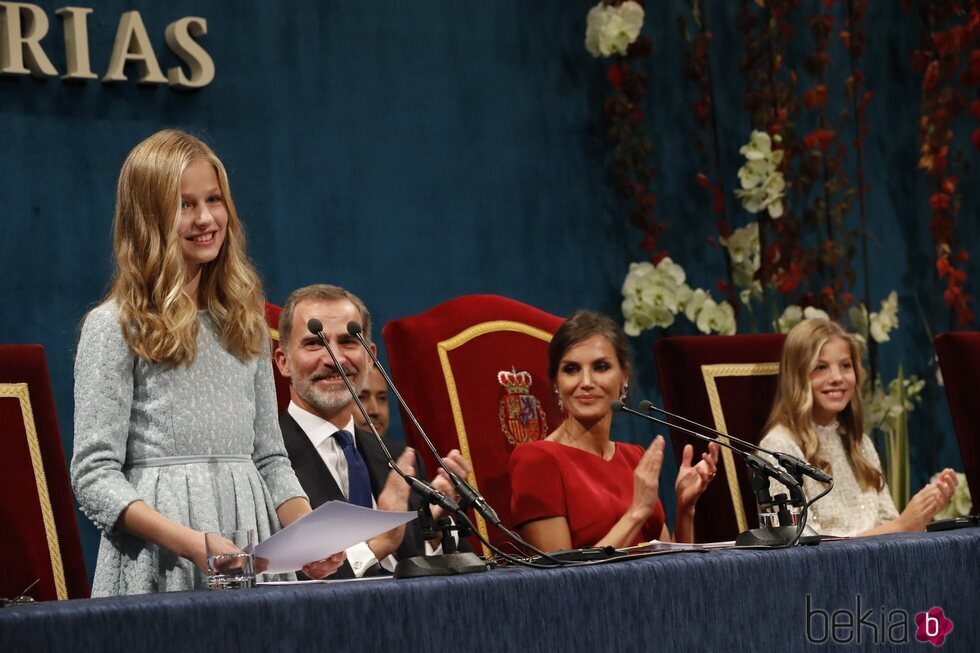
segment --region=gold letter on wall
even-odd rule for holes
[[[41,8],[32,4],[9,2],[0,2],[0,73],[8,75],[18,75],[31,74],[37,77],[57,76],[58,72],[41,48],[40,41],[47,33],[49,25],[48,18]]]
[[[166,84],[168,80],[163,75],[144,25],[138,11],[128,11],[121,15],[108,69],[103,79],[104,82],[115,81],[124,81],[128,78],[123,74],[126,63],[131,61],[136,64],[140,74],[138,79],[140,83]]]
[[[56,14],[62,17],[63,21],[67,69],[67,74],[63,75],[61,79],[97,79],[97,75],[92,72],[90,64],[87,19],[87,15],[93,12],[92,8],[65,7],[55,10]]]
[[[179,66],[168,69],[168,77],[170,85],[175,88],[184,89],[200,88],[209,84],[215,78],[215,67],[212,59],[202,46],[195,41],[193,37],[197,37],[207,34],[207,20],[199,17],[184,17],[168,25],[165,32],[167,44],[170,48],[190,69],[190,77],[185,76],[183,71]]]

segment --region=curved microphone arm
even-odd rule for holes
[[[557,559],[533,545],[503,524],[497,513],[481,494],[465,480],[449,469],[444,460],[406,402],[364,337],[361,325],[354,320],[347,323],[347,333],[356,338],[367,352],[403,410],[419,433],[427,448],[450,479],[460,496],[461,509],[465,511],[470,505],[489,523],[499,529],[515,542],[556,565],[565,566],[568,562]],[[488,543],[478,532],[474,531],[481,541]]]
[[[682,426],[671,424],[666,421],[638,411],[627,406],[621,401],[614,401],[611,406],[612,410],[631,414],[656,423],[677,429],[698,439],[724,447],[738,454],[744,458],[748,467],[757,473],[776,480],[787,487],[794,502],[805,503],[805,499],[800,482],[788,473],[776,467],[767,461],[753,454],[747,452],[719,439],[710,437]]]
[[[437,505],[456,516],[462,512],[460,507],[452,498],[448,497],[434,488],[427,482],[414,476],[407,474],[400,469],[392,456],[383,439],[377,431],[346,372],[324,335],[322,321],[312,317],[307,324],[308,330],[319,338],[330,357],[362,416],[380,445],[388,461],[389,468],[396,473],[429,504]]]
[[[644,419],[673,428],[699,439],[717,444],[741,455],[745,460],[748,467],[754,472],[753,478],[759,480],[753,484],[757,499],[768,495],[768,488],[762,486],[766,478],[776,480],[786,486],[790,493],[791,503],[801,508],[801,518],[797,525],[792,540],[784,545],[793,546],[798,543],[805,529],[808,506],[802,487],[802,481],[758,456],[735,447],[728,443],[692,430],[632,409],[620,401],[614,401],[611,409],[638,416]],[[733,438],[733,441],[753,447],[755,446]],[[684,420],[697,425],[689,420]]]
[[[365,339],[360,324],[354,320],[347,323],[348,334],[356,338],[368,353],[401,407],[421,436],[427,448],[455,486],[461,497],[461,504],[465,507],[471,505],[489,522],[496,526],[503,528],[501,521],[496,512],[486,501],[466,480],[461,478],[449,468],[405,401],[383,366]]]
[[[771,455],[785,469],[797,479],[803,474],[820,482],[827,483],[833,482],[830,475],[807,462],[792,455],[777,451],[773,451],[702,424],[656,406],[648,400],[644,400],[640,402],[640,409],[646,412],[656,411],[667,416],[706,430],[718,436],[726,438],[743,446]],[[673,428],[681,428],[674,424],[666,424]]]
[[[312,317],[307,324],[308,330],[317,336],[327,351],[366,423],[381,446],[388,460],[389,467],[405,480],[428,504],[437,505],[458,518],[485,544],[497,554],[526,566],[542,566],[518,561],[495,547],[474,528],[465,508],[417,477],[406,474],[397,466],[383,439],[378,432],[347,375],[324,335],[322,321]],[[430,451],[453,482],[461,496],[472,497],[471,503],[485,519],[499,528],[512,539],[557,566],[567,566],[572,563],[554,558],[523,539],[502,524],[495,511],[465,480],[461,479],[449,469],[417,421],[377,358],[363,337],[360,325],[352,320],[347,326],[348,333],[356,338],[366,350],[400,403],[418,429]]]

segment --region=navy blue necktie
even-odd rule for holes
[[[341,446],[347,462],[348,474],[348,502],[368,508],[372,508],[372,496],[369,476],[366,465],[362,457],[355,447],[353,438],[351,433],[345,430],[339,430],[334,435]]]

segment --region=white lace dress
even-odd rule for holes
[[[123,339],[115,303],[110,301],[92,310],[83,324],[75,364],[75,435],[71,474],[73,488],[82,511],[103,531],[91,594],[101,596],[191,589],[204,586],[205,578],[192,562],[134,536],[113,530],[120,513],[133,501],[141,500],[170,519],[202,532],[238,528],[255,529],[259,542],[280,528],[275,508],[292,497],[306,497],[286,456],[277,420],[274,384],[268,352],[244,363],[225,350],[209,313],[200,311],[197,361],[191,366],[170,367],[151,363],[134,355]]]
[[[844,444],[837,430],[839,425],[835,422],[829,426],[816,426],[821,453],[831,465],[831,474],[835,482],[833,490],[810,507],[807,522],[817,533],[840,536],[852,536],[899,517],[886,483],[881,490],[861,488],[848,461]],[[804,454],[789,430],[780,425],[770,430],[760,442],[760,446],[804,459]],[[863,435],[860,445],[863,455],[876,469],[881,470],[880,459],[868,435]],[[826,485],[804,476],[804,492],[809,500],[826,489]],[[786,487],[776,481],[771,481],[771,493],[787,493]]]

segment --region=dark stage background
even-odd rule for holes
[[[315,282],[337,283],[360,295],[376,315],[376,338],[387,320],[417,313],[460,294],[496,292],[563,316],[583,306],[619,315],[620,288],[629,263],[643,258],[638,235],[608,185],[601,119],[605,66],[582,47],[589,2],[562,0],[472,2],[298,1],[280,4],[257,1],[177,0],[167,2],[82,2],[95,10],[88,18],[92,69],[104,75],[120,13],[139,10],[164,70],[178,63],[163,40],[166,24],[185,16],[204,16],[210,32],[199,40],[215,61],[216,79],[204,89],[187,92],[136,84],[132,65],[126,83],[68,82],[56,78],[0,77],[0,293],[0,343],[41,343],[47,349],[66,451],[72,440],[72,358],[80,319],[104,295],[111,271],[110,234],[117,172],[129,148],[158,129],[177,126],[203,136],[223,159],[268,297],[279,304],[294,287]],[[924,375],[932,353],[915,300],[936,332],[948,329],[927,226],[928,194],[917,167],[920,78],[910,70],[909,55],[923,34],[917,17],[894,2],[875,2],[867,20],[870,42],[862,67],[876,96],[871,105],[867,163],[872,241],[872,311],[892,288],[900,292],[902,327],[880,354],[887,379],[898,367]],[[652,38],[647,116],[653,137],[660,215],[671,224],[665,242],[693,286],[713,288],[723,269],[722,254],[704,244],[714,220],[703,192],[693,182],[702,160],[691,146],[696,129],[690,108],[697,91],[683,77],[677,17],[689,15],[686,1],[648,2],[644,34]],[[713,57],[727,187],[731,187],[751,125],[740,101],[744,81],[737,68],[742,36],[735,27],[736,1],[712,0]],[[913,490],[940,464],[961,467],[942,389],[932,383],[912,421]],[[638,370],[633,399],[660,399],[650,351],[657,334],[646,334],[633,342]],[[977,252],[975,169],[961,175],[964,204],[956,234],[967,251]],[[37,2],[52,23],[42,44],[60,74],[66,71],[59,3]],[[622,421],[615,429],[621,439],[649,442],[651,432]],[[79,514],[91,574],[97,542],[96,530]],[[669,459],[662,486],[672,488],[674,463]],[[694,333],[682,317],[671,334]],[[661,493],[672,511],[673,492]],[[800,52],[813,50],[802,36]]]

